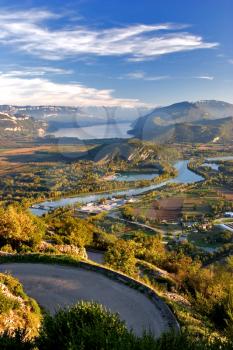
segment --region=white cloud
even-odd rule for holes
[[[174,52],[187,51],[198,49],[206,49],[216,47],[219,43],[211,42],[205,42],[202,37],[196,35],[181,31],[185,26],[167,23],[155,25],[147,25],[139,24],[126,26],[121,28],[95,29],[83,25],[56,29],[50,29],[44,25],[46,20],[56,19],[60,16],[47,11],[43,11],[29,10],[31,11],[19,12],[0,11],[0,44],[13,47],[14,49],[36,55],[45,59],[57,60],[72,56],[73,57],[80,57],[89,55],[102,56],[127,56],[128,59],[139,61]]]
[[[72,74],[73,72],[72,70],[68,70],[60,68],[50,67],[25,67],[21,68],[21,67],[13,70],[7,71],[3,73],[4,72],[0,72],[6,77],[33,77],[44,76],[48,74],[63,75]]]
[[[126,78],[139,80],[150,81],[156,81],[165,80],[171,78],[167,75],[155,76],[149,76],[144,73],[145,72],[140,71],[138,72],[132,72],[127,74],[126,77]]]
[[[233,64],[233,59],[229,59],[228,62],[228,63]]]
[[[79,83],[56,83],[42,77],[37,77],[31,78],[12,76],[0,73],[0,86],[2,87],[0,97],[0,104],[37,105],[63,105],[70,106],[74,105],[81,106],[120,106],[128,108],[146,106],[138,100],[134,99],[122,99],[113,97],[113,90],[100,90],[93,88],[87,87]]]
[[[210,80],[214,80],[214,77],[213,76],[209,76],[205,75],[206,76],[200,76],[194,77],[197,79]]]

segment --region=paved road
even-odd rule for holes
[[[142,334],[143,330],[151,330],[155,336],[159,336],[163,332],[168,330],[167,320],[163,318],[159,309],[144,295],[118,282],[112,280],[99,273],[79,268],[55,265],[44,264],[18,263],[10,263],[8,264],[0,264],[0,272],[9,272],[20,280],[24,286],[24,288],[28,295],[36,299],[40,305],[53,312],[60,306],[71,305],[80,300],[92,300],[102,304],[112,311],[120,314],[121,319],[125,320],[128,327],[133,329],[136,334]]]
[[[93,261],[99,264],[104,264],[104,252],[92,251],[87,251],[88,259]]]

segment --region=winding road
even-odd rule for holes
[[[37,300],[41,306],[53,313],[60,307],[71,305],[80,300],[93,301],[100,303],[113,312],[118,312],[121,319],[125,321],[128,328],[133,330],[136,334],[141,335],[144,330],[149,330],[157,337],[169,330],[168,320],[165,319],[161,309],[157,308],[155,304],[143,294],[125,285],[111,279],[97,272],[91,271],[76,267],[72,267],[37,263],[10,263],[6,264],[0,264],[0,272],[9,272],[18,279],[22,283],[27,294]]]

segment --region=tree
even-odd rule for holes
[[[90,244],[93,239],[93,233],[95,230],[95,226],[83,219],[75,218],[71,215],[68,211],[67,213],[62,213],[58,216],[47,217],[46,220],[48,224],[49,231],[53,232],[50,238],[55,242],[53,243],[62,244],[71,244],[75,245],[79,247],[83,247]]]
[[[42,221],[40,219],[25,211],[19,207],[10,206],[5,209],[0,207],[0,242],[1,246],[7,244],[11,245],[13,249],[20,249],[21,245],[26,245],[32,247],[36,246],[41,240],[44,234],[45,228]]]
[[[105,254],[105,261],[108,265],[117,270],[119,270],[127,274],[131,274],[135,273],[136,269],[135,246],[134,242],[130,241],[118,240],[115,244],[110,246]]]
[[[135,238],[135,242],[139,245],[137,251],[137,257],[142,258],[146,261],[151,263],[155,263],[156,264],[161,265],[164,260],[166,257],[166,252],[165,247],[161,239],[161,237],[157,236],[147,236],[143,235]]]

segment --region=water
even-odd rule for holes
[[[211,162],[214,161],[223,161],[227,160],[225,161],[229,160],[233,160],[233,156],[223,156],[221,157],[222,156],[218,157],[207,158],[207,160]]]
[[[208,167],[214,170],[218,171],[219,169],[219,165],[215,163],[203,163],[202,166],[205,167],[203,166]]]
[[[214,170],[218,171],[219,169],[219,164],[215,163],[215,161],[216,161],[233,160],[233,156],[225,156],[221,157],[217,157],[207,158],[207,160],[208,162],[203,163],[202,166],[206,166],[209,167]]]
[[[55,137],[75,137],[83,140],[98,139],[121,138],[128,138],[132,137],[126,132],[131,129],[131,123],[127,122],[129,123],[104,124],[85,127],[75,128],[65,128],[59,129],[59,130],[52,133]]]
[[[98,201],[104,198],[112,198],[118,196],[128,196],[130,197],[142,194],[149,191],[162,187],[169,183],[191,183],[201,181],[205,178],[198,175],[191,171],[187,168],[188,160],[181,160],[176,162],[174,166],[178,171],[178,175],[176,178],[170,179],[158,184],[152,184],[148,186],[124,190],[98,194],[81,195],[74,197],[62,198],[58,200],[52,201],[47,201],[40,204],[42,206],[47,208],[47,210],[32,208],[31,212],[39,217],[51,209],[55,209],[57,208],[75,204],[76,203],[84,204]]]
[[[187,164],[188,166],[189,160],[181,160],[177,162],[176,162],[174,166],[178,172],[178,176],[174,179],[173,178],[172,182],[181,183],[186,183],[184,184],[198,182],[203,180],[204,178],[201,176],[188,169]]]
[[[138,188],[134,188],[120,191],[116,191],[107,193],[95,194],[85,195],[81,195],[74,197],[68,197],[53,201],[47,201],[40,204],[44,207],[48,207],[47,210],[44,210],[32,208],[31,211],[34,215],[40,216],[50,210],[48,209],[53,209],[65,206],[72,205],[76,203],[84,204],[98,201],[104,198],[112,198],[118,196],[128,196],[130,197],[142,194],[147,192],[161,187],[167,184],[172,183],[185,183],[185,184],[198,182],[204,180],[204,178],[190,170],[187,167],[189,160],[178,160],[174,165],[178,173],[177,177],[170,179],[158,184],[152,184],[148,186]],[[233,160],[233,156],[226,157],[206,158],[207,161],[229,160]],[[138,176],[138,174],[133,175],[129,174],[130,177],[134,176]],[[149,174],[141,174],[145,180],[144,176]]]

